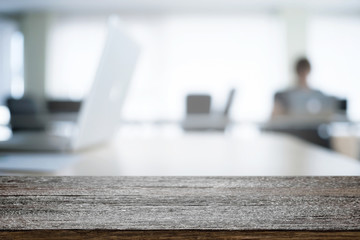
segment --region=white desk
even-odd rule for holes
[[[282,176],[307,175],[360,175],[360,162],[329,150],[317,147],[288,136],[272,134],[262,134],[250,137],[242,137],[230,135],[224,135],[213,133],[203,134],[182,134],[171,136],[160,135],[146,136],[126,136],[120,135],[108,144],[89,150],[73,154],[57,155],[48,154],[40,155],[41,158],[62,158],[66,160],[72,158],[68,166],[59,171],[50,173],[25,173],[29,175],[123,175],[143,175],[152,176],[156,175],[169,176],[173,175],[182,176],[188,175],[199,176],[209,175],[238,176],[251,176],[262,175],[267,176],[278,175]],[[1,174],[7,174],[0,170]],[[25,158],[31,156],[26,154]],[[34,155],[36,160],[38,155]]]

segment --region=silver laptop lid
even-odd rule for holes
[[[89,94],[82,105],[78,121],[78,127],[71,144],[71,149],[76,150],[89,147],[103,142],[110,139],[118,127],[121,112],[130,81],[133,76],[137,60],[140,52],[138,46],[125,32],[124,28],[120,26],[118,19],[112,17],[109,21],[108,32],[107,38],[93,84]]]

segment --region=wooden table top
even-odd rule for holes
[[[54,238],[59,239],[88,237],[88,239],[108,237],[137,238],[155,239],[160,237],[176,239],[198,237],[213,238],[252,239],[261,236],[279,238],[312,239],[322,237],[360,239],[360,177],[0,177],[0,239],[20,239],[33,237],[39,239]]]

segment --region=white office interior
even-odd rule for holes
[[[113,0],[103,1],[47,1],[31,0],[26,2],[5,0],[0,3],[0,137],[2,142],[12,137],[10,112],[6,106],[6,98],[20,99],[24,96],[31,96],[43,114],[51,115],[46,112],[46,101],[57,101],[83,102],[89,94],[107,38],[109,17],[117,17],[122,27],[140,47],[140,53],[123,106],[117,109],[121,115],[116,132],[108,142],[74,152],[54,153],[48,152],[0,151],[0,174],[51,175],[360,175],[360,93],[360,70],[358,66],[360,57],[360,2],[351,0],[313,1],[251,0],[169,1],[117,1]],[[332,96],[346,100],[346,118],[337,118],[322,124],[320,130],[325,128],[329,136],[329,147],[325,148],[288,134],[271,131],[263,131],[263,126],[270,122],[276,92],[292,87],[297,83],[293,65],[299,57],[307,57],[311,63],[310,86]],[[190,94],[205,94],[211,96],[211,116],[223,112],[231,88],[236,90],[224,129],[217,131],[209,128],[198,131],[186,131],[182,125],[186,117],[186,97]],[[65,122],[77,114],[54,114],[50,118],[60,117],[58,132],[65,134],[73,130]],[[205,126],[200,117],[199,124]]]

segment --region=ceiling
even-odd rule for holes
[[[4,13],[14,12],[37,11],[64,11],[69,12],[74,11],[78,12],[95,11],[104,11],[111,12],[118,11],[141,12],[162,11],[181,12],[202,11],[206,12],[217,11],[261,10],[267,10],[287,8],[299,8],[318,11],[347,12],[360,13],[360,0],[0,0],[0,12]]]

